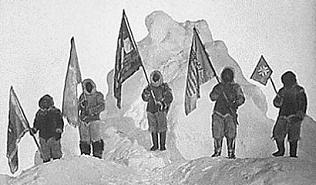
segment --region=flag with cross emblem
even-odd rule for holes
[[[261,55],[260,59],[255,69],[250,78],[264,85],[266,85],[268,80],[270,77],[273,71],[272,70],[269,66],[268,64],[262,55]]]

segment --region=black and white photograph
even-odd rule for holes
[[[7,185],[310,185],[316,184],[316,0],[297,1],[291,0],[270,1],[266,0],[171,0],[111,0],[53,0],[0,0],[0,72],[2,79],[0,91],[0,185]]]

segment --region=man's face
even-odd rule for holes
[[[87,83],[86,84],[86,89],[88,93],[91,93],[93,88],[91,83],[89,82]]]
[[[222,76],[221,75],[223,82],[225,82],[226,83],[234,81],[233,80],[233,72],[227,69],[228,70],[223,71]]]
[[[158,74],[154,74],[153,77],[153,81],[156,82],[160,79],[160,76]]]
[[[43,101],[42,105],[44,109],[48,109],[49,107],[49,102],[47,100],[43,100]]]

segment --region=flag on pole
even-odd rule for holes
[[[23,110],[15,93],[13,87],[10,88],[9,107],[9,120],[7,136],[7,154],[8,162],[10,169],[11,173],[15,173],[18,169],[18,148],[17,144],[19,143],[21,139],[24,135],[29,129],[29,124],[24,114]]]
[[[67,119],[68,123],[75,127],[79,125],[78,99],[77,86],[82,81],[81,74],[79,66],[77,54],[74,39],[72,36],[71,41],[71,45],[69,61],[66,76],[63,94],[62,111],[63,116]]]
[[[267,63],[263,56],[261,55],[260,59],[255,69],[250,78],[264,85],[266,85],[268,80],[270,77],[273,71],[272,70]]]
[[[191,47],[190,51],[188,68],[187,75],[185,95],[185,114],[187,115],[191,112],[196,108],[196,103],[198,98],[200,98],[200,85],[204,84],[205,83],[215,76],[215,72],[212,66],[208,55],[197,32],[196,28],[193,28],[193,35]]]
[[[130,28],[127,17],[124,10],[123,11],[123,12],[121,24],[117,43],[116,58],[115,64],[114,83],[114,96],[117,100],[117,107],[121,109],[121,90],[123,82],[126,80],[136,72],[142,64],[140,55],[139,54],[137,47]]]

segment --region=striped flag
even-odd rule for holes
[[[198,98],[200,98],[200,85],[204,84],[205,83],[215,76],[215,73],[210,61],[209,57],[199,36],[197,32],[196,28],[193,28],[193,35],[191,47],[190,51],[188,68],[187,75],[185,95],[185,114],[187,115],[191,112],[196,108],[196,103]]]
[[[69,61],[66,75],[64,89],[63,93],[62,112],[63,116],[67,119],[68,123],[75,127],[79,125],[78,114],[79,114],[78,109],[78,100],[77,85],[82,82],[81,74],[79,66],[77,54],[74,39],[72,36],[71,41],[71,45]]]
[[[21,139],[24,135],[29,129],[29,124],[24,114],[23,110],[15,93],[13,87],[10,88],[9,107],[9,120],[7,138],[7,154],[8,162],[10,169],[11,173],[15,173],[18,169],[18,148],[17,144],[19,143]]]
[[[142,66],[141,58],[138,51],[137,46],[133,37],[128,21],[127,17],[124,10],[123,11],[122,20],[117,43],[116,58],[115,64],[114,83],[114,96],[117,100],[117,107],[121,109],[121,90],[123,82],[129,78],[131,76],[137,71],[138,71],[139,67]]]
[[[272,70],[267,63],[263,56],[261,55],[260,59],[255,69],[250,78],[264,85],[266,85],[268,80],[272,74],[273,71]]]

